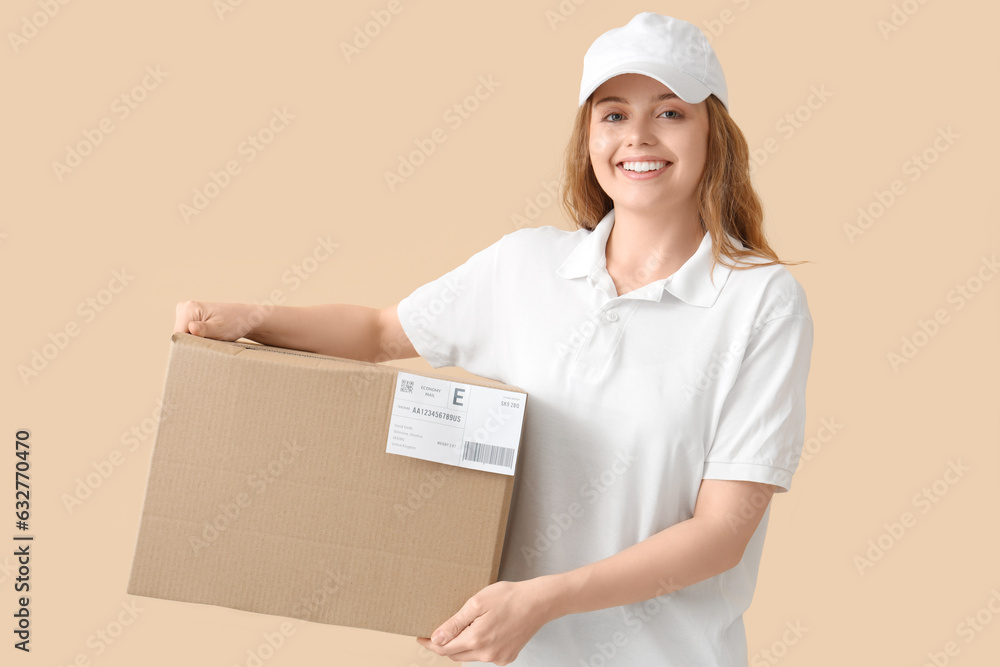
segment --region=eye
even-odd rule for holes
[[[667,114],[676,114],[672,116],[668,116],[669,118],[674,119],[678,119],[682,117],[682,115],[679,111],[675,110],[668,110],[664,112],[660,115]]]
[[[624,115],[619,112],[611,112],[607,114],[602,118],[602,121],[607,122],[614,122],[614,120],[609,120],[611,116],[615,116],[624,117],[622,116]],[[616,119],[619,120],[621,119]]]

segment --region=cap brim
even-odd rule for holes
[[[601,84],[618,75],[629,73],[642,74],[660,82],[686,102],[696,104],[701,102],[708,98],[713,92],[700,81],[684,72],[660,63],[645,63],[629,62],[629,63],[607,68],[584,83],[581,87],[578,106],[582,106],[587,99]]]

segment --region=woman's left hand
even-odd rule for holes
[[[416,638],[419,643],[436,654],[446,656],[455,661],[482,661],[504,666],[515,659],[524,646],[544,624],[554,619],[552,608],[553,599],[548,578],[541,577],[518,582],[499,581],[482,589],[467,601],[459,611],[432,633],[433,640],[426,638]]]

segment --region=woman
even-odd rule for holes
[[[728,95],[721,66],[703,34],[690,23],[649,12],[599,37],[585,55],[578,116],[567,155],[564,203],[579,229],[526,228],[510,233],[437,280],[421,286],[395,306],[379,310],[343,304],[295,308],[188,302],[178,304],[175,330],[229,340],[244,336],[259,342],[370,361],[423,356],[434,367],[453,366],[518,386],[530,395],[499,581],[476,594],[421,645],[456,660],[522,665],[747,665],[748,659],[742,616],[753,596],[772,493],[787,491],[801,451],[813,330],[805,294],[762,235],[762,208],[750,182],[747,144],[728,113]]]

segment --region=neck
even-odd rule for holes
[[[691,257],[697,249],[704,236],[700,223],[696,207],[674,208],[668,213],[646,209],[616,208],[614,224],[606,247],[607,269],[618,288],[619,294],[671,275]]]

